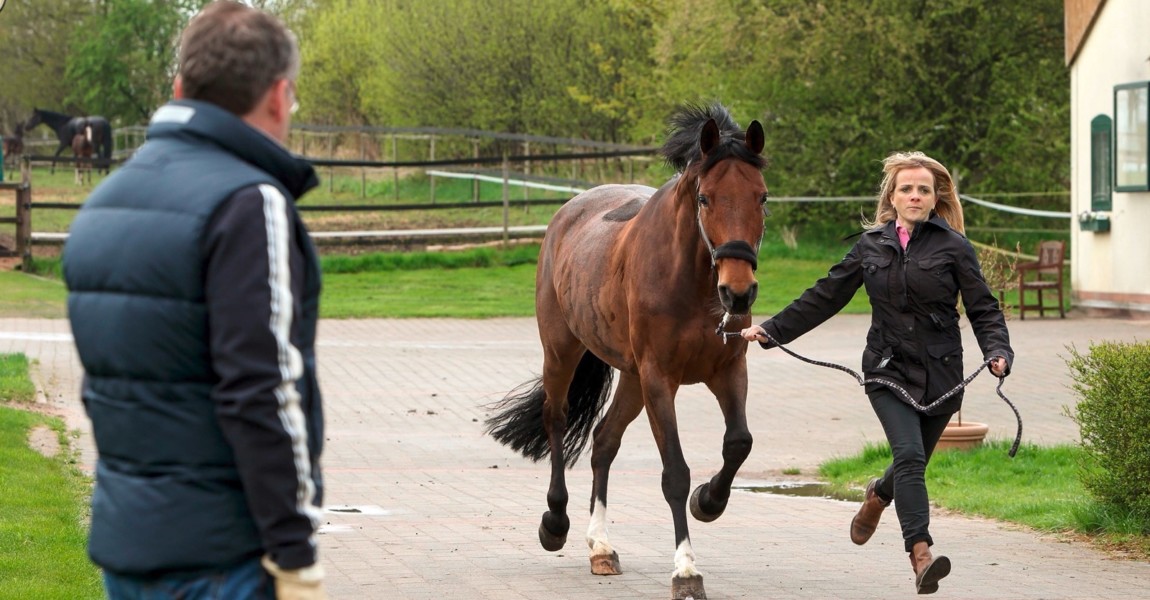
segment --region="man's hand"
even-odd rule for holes
[[[318,563],[301,569],[291,570],[283,570],[266,555],[260,561],[266,571],[275,578],[276,600],[328,600],[322,585],[324,574],[323,568]]]
[[[1005,358],[1001,357],[995,357],[991,360],[990,369],[995,376],[1004,377],[1007,369],[1007,362]]]

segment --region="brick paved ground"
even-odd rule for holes
[[[541,355],[533,319],[324,321],[320,328],[321,385],[325,391],[328,422],[325,463],[329,510],[322,540],[331,596],[342,599],[599,599],[668,598],[674,534],[659,485],[660,464],[645,419],[635,420],[613,469],[609,511],[612,541],[619,551],[625,574],[610,578],[591,576],[583,542],[591,473],[584,459],[569,475],[573,526],[566,549],[548,554],[537,545],[536,530],[545,505],[547,467],[525,461],[483,435],[484,406],[539,372]],[[725,515],[711,524],[692,522],[692,539],[710,599],[913,597],[913,580],[892,510],[868,546],[850,544],[846,530],[857,504],[837,501],[741,492],[735,494]],[[1082,544],[994,522],[936,513],[932,525],[937,551],[949,555],[955,567],[936,598],[1142,598],[1150,581],[1150,564],[1114,558]],[[824,458],[855,453],[864,442],[882,440],[881,430],[860,389],[849,376],[754,348],[750,355],[751,381],[749,417],[756,444],[736,483],[746,485],[779,480],[781,469],[796,468],[809,475]],[[1077,429],[1061,410],[1073,402],[1063,358],[1070,343],[1085,350],[1093,339],[1147,340],[1150,321],[1073,318],[1010,322],[1018,360],[1004,389],[1023,413],[1026,442],[1074,442]],[[0,352],[23,352],[36,361],[34,376],[44,393],[40,401],[62,413],[79,432],[83,461],[90,469],[94,455],[77,392],[81,371],[64,321],[0,319]],[[722,422],[716,405],[701,385],[682,389],[677,404],[684,450],[697,485],[719,466]],[[857,367],[868,317],[839,316],[791,346],[800,353]],[[1013,413],[993,395],[993,378],[982,377],[968,391],[964,418],[990,423],[993,437],[1013,437]],[[973,336],[966,332],[968,357],[975,357]]]

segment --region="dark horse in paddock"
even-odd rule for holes
[[[106,174],[110,168],[112,152],[112,128],[106,118],[100,116],[80,117],[73,117],[60,113],[34,108],[33,113],[24,127],[29,130],[40,124],[45,124],[56,132],[60,144],[53,157],[52,172],[54,172],[55,160],[66,149],[72,148],[73,139],[86,125],[90,125],[92,129],[92,141],[97,159],[96,166]]]
[[[657,190],[639,185],[602,185],[578,195],[560,209],[549,224],[537,264],[536,313],[544,355],[542,377],[510,392],[487,422],[487,431],[498,441],[537,461],[549,456],[551,468],[547,505],[538,533],[544,550],[562,549],[569,529],[565,467],[573,467],[594,429],[591,462],[593,480],[587,536],[592,573],[606,575],[621,573],[618,556],[607,538],[607,479],[626,427],[645,411],[662,459],[662,490],[673,517],[676,544],[671,598],[706,598],[688,532],[687,508],[700,521],[713,521],[725,510],[734,476],[751,451],[752,439],[746,421],[747,343],[740,338],[727,341],[715,331],[732,315],[740,328],[750,324],[749,312],[757,294],[757,252],[763,236],[767,189],[762,175],[764,132],[757,120],[742,132],[724,107],[685,107],[671,119],[672,130],[660,153],[680,173]],[[691,493],[691,478],[677,434],[675,396],[680,385],[704,383],[718,400],[726,425],[720,471]],[[620,377],[609,409],[598,419],[610,389],[614,369]]]

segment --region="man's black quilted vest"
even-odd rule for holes
[[[290,200],[314,181],[314,172],[279,146],[229,113],[205,103],[178,101],[161,108],[148,130],[148,140],[130,160],[92,193],[76,217],[64,253],[64,272],[69,291],[68,310],[77,347],[86,371],[82,395],[87,412],[99,425],[94,432],[99,453],[89,552],[96,563],[115,572],[142,574],[196,569],[259,555],[262,543],[248,509],[231,452],[218,427],[210,394],[215,381],[209,357],[202,242],[206,224],[223,201],[242,188],[262,183],[276,185]],[[314,382],[314,338],[316,313],[312,309],[301,324],[306,342],[300,349],[307,369],[301,389]],[[315,264],[314,249],[305,242],[306,264]],[[292,205],[297,234],[307,239]],[[317,298],[305,298],[305,305],[317,306]]]

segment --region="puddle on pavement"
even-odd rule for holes
[[[832,491],[828,484],[819,482],[780,482],[750,486],[738,486],[734,489],[752,492],[801,497],[823,498],[854,502],[862,502],[864,495],[863,490],[849,490],[844,493]]]

